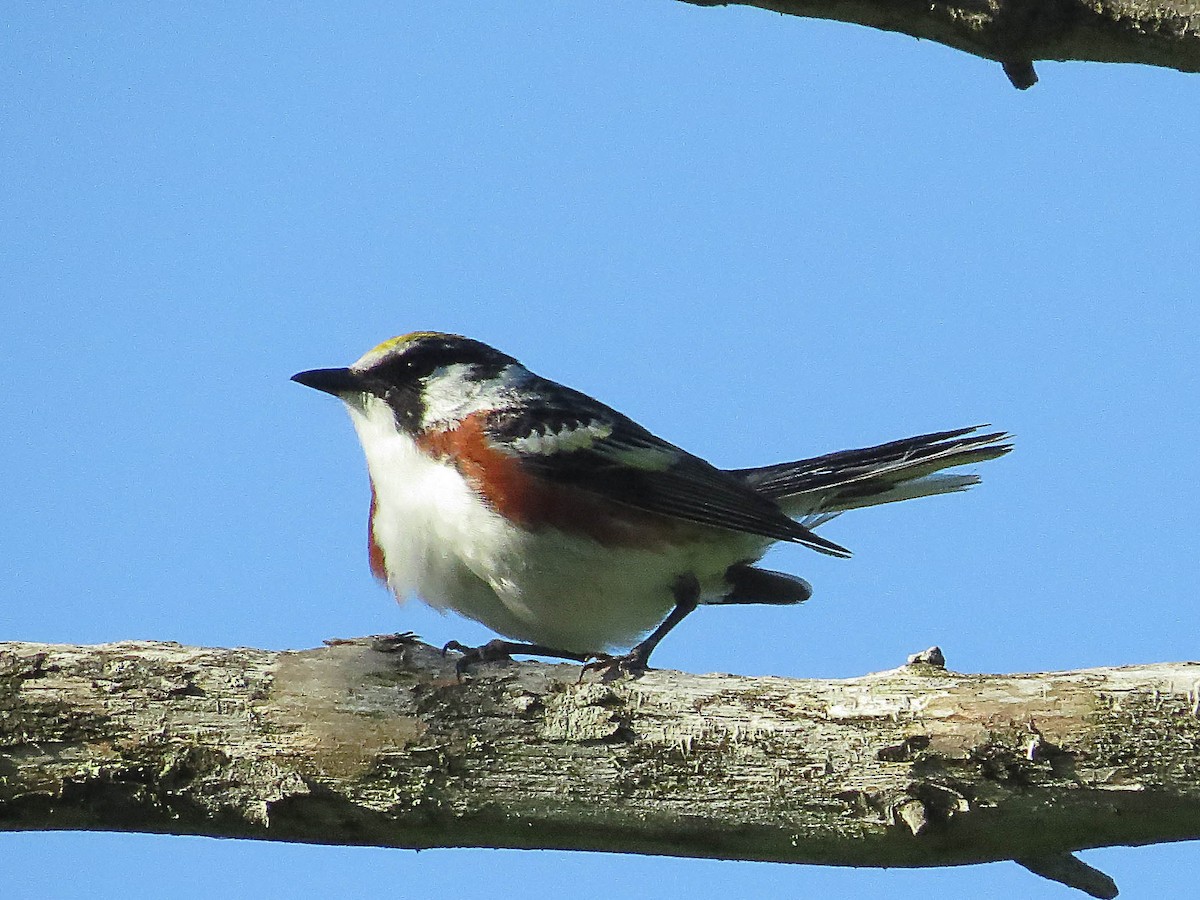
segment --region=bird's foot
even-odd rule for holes
[[[455,662],[456,677],[461,681],[462,676],[468,667],[473,664],[511,660],[511,643],[502,640],[496,639],[481,646],[470,647],[453,640],[444,645],[442,649],[443,657],[452,650],[462,654]]]
[[[628,653],[619,655],[596,654],[581,668],[580,682],[589,671],[599,672],[601,682],[608,683],[622,677],[638,678],[648,670],[649,651],[638,645]]]
[[[373,635],[369,640],[369,645],[372,650],[383,653],[395,653],[420,643],[420,639],[415,633],[411,632],[396,633],[387,635]]]
[[[589,671],[600,671],[603,684],[624,676],[636,678],[647,672],[649,657],[663,638],[688,615],[696,609],[700,592],[699,582],[694,574],[687,573],[678,577],[672,589],[675,597],[675,606],[654,631],[624,655],[592,654],[584,666],[580,678]]]
[[[349,638],[329,638],[322,641],[325,645],[331,647],[353,645],[365,645],[378,652],[389,653],[397,652],[407,647],[414,646],[421,643],[419,636],[412,631],[385,635],[373,635],[365,637]]]
[[[583,654],[570,651],[563,651],[537,644],[505,641],[501,639],[495,639],[479,647],[469,647],[456,641],[449,642],[443,648],[443,655],[452,650],[462,654],[455,662],[456,675],[460,680],[467,668],[474,664],[501,661],[510,661],[513,653],[564,659],[581,662],[591,659],[594,654]]]

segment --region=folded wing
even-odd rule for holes
[[[707,526],[721,528],[804,545],[831,555],[848,556],[846,548],[813,534],[809,528],[792,520],[771,496],[760,491],[745,478],[717,468],[658,437],[625,416],[580,392],[547,382],[536,392],[538,402],[490,414],[485,431],[494,445],[518,457],[528,472],[556,483],[570,485],[633,508]]]

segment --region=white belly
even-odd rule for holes
[[[674,603],[672,587],[680,573],[696,574],[704,594],[715,596],[724,592],[724,572],[731,563],[762,551],[759,540],[714,530],[712,542],[657,551],[607,548],[590,539],[569,537],[553,529],[530,531],[514,526],[483,504],[453,466],[426,458],[409,438],[390,427],[377,427],[371,418],[352,410],[375,488],[374,539],[383,552],[389,586],[400,600],[415,595],[437,608],[452,609],[508,637],[568,651],[593,652],[628,648],[663,619]]]

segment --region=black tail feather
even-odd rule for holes
[[[808,459],[762,467],[730,470],[763,496],[778,500],[805,494],[827,493],[836,489],[839,496],[860,497],[887,493],[900,484],[920,478],[943,469],[993,459],[1011,451],[1010,435],[1004,432],[975,433],[987,426],[974,426],[911,437],[871,447],[831,453]]]

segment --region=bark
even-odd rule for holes
[[[958,674],[941,667],[939,653],[894,670],[838,682],[653,671],[640,678],[578,683],[579,666],[528,663],[484,665],[459,682],[451,661],[423,644],[363,639],[300,652],[194,648],[165,643],[135,642],[86,647],[0,642],[0,829],[124,830],[414,848],[464,846],[574,849],[860,866],[935,866],[1015,859],[1037,873],[1106,897],[1116,893],[1110,880],[1067,855],[1075,849],[1200,838],[1200,664],[1184,663],[1004,676]]]
[[[1000,62],[1013,85],[1022,89],[1038,81],[1032,64],[1038,60],[1069,60],[1140,63],[1191,72],[1200,71],[1200,6],[1193,0],[683,0],[698,6],[748,5],[781,13],[854,23],[935,41],[983,58]]]

